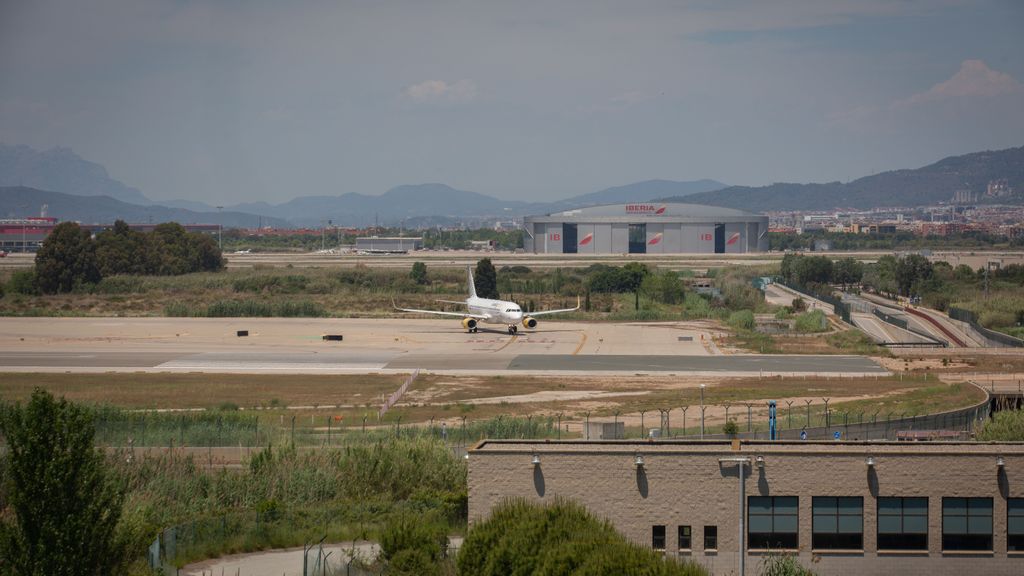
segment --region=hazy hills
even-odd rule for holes
[[[258,202],[225,206],[222,211],[202,202],[186,200],[152,202],[139,191],[111,178],[102,166],[82,159],[65,147],[40,152],[25,146],[0,146],[0,186],[8,186],[0,195],[0,217],[37,215],[42,204],[48,204],[51,216],[86,222],[109,222],[119,218],[134,222],[176,220],[186,223],[222,223],[227,226],[253,227],[257,225],[318,227],[329,222],[339,226],[402,225],[409,227],[471,223],[554,212],[592,205],[652,201],[681,201],[759,211],[788,210],[819,210],[926,205],[949,201],[955,191],[967,189],[983,195],[989,180],[1004,179],[1018,192],[1015,202],[1024,199],[1024,147],[950,157],[921,168],[884,172],[845,183],[781,183],[757,187],[731,186],[712,180],[685,181],[650,180],[606,189],[551,202],[508,201],[438,183],[399,186],[379,195],[354,193],[302,196],[277,204]]]
[[[758,187],[733,186],[714,191],[685,196],[687,202],[743,209],[756,212],[787,210],[829,210],[837,208],[858,208],[920,206],[950,201],[955,191],[966,189],[984,196],[989,180],[1004,179],[1019,193],[1024,190],[1024,147],[994,151],[988,151],[950,157],[921,168],[890,171],[865,177],[846,183],[837,182],[818,184],[779,183]],[[679,199],[665,196],[664,200]]]
[[[0,217],[8,218],[38,215],[41,204],[48,204],[48,215],[64,220],[72,220],[90,224],[104,224],[119,219],[132,223],[162,222],[175,221],[184,224],[221,224],[226,227],[256,227],[258,216],[231,211],[219,213],[206,213],[155,205],[146,206],[124,202],[107,196],[81,196],[41,190],[22,186],[0,187]],[[288,223],[284,220],[264,218],[264,225],[287,227]]]
[[[22,186],[44,190],[55,190],[79,196],[106,196],[128,203],[147,205],[153,203],[139,191],[111,178],[103,166],[84,160],[68,148],[55,148],[45,151],[37,151],[27,146],[12,146],[0,144],[0,186]]]

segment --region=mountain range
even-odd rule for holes
[[[125,202],[106,196],[82,196],[42,190],[23,186],[0,186],[0,218],[12,218],[38,215],[41,205],[47,205],[47,215],[65,221],[76,221],[89,224],[110,223],[119,219],[131,223],[157,223],[173,221],[183,224],[220,224],[226,227],[248,228],[257,226],[260,221],[267,226],[290,227],[290,223],[284,220],[231,211],[216,213],[205,213],[153,204],[142,205]]]
[[[847,183],[836,182],[817,184],[778,183],[759,187],[736,186],[685,196],[686,202],[742,209],[757,212],[793,210],[830,210],[840,208],[868,209],[878,207],[908,207],[930,205],[950,201],[954,193],[960,190],[968,190],[982,198],[990,181],[1004,179],[1016,193],[1012,198],[1000,200],[1020,202],[1024,191],[1024,146],[996,151],[987,151],[949,157],[921,168],[889,171],[857,179]],[[681,196],[663,196],[660,201],[679,201]]]
[[[218,223],[228,226],[321,226],[329,222],[339,226],[402,225],[409,227],[480,223],[532,214],[550,213],[592,205],[652,201],[678,201],[743,209],[748,211],[819,210],[930,205],[949,200],[955,191],[968,190],[983,195],[990,180],[1004,179],[1017,193],[1010,201],[1021,201],[1024,184],[1024,147],[954,156],[921,168],[889,171],[844,183],[778,183],[760,187],[730,186],[714,180],[677,181],[651,180],[605,189],[552,202],[509,201],[436,183],[399,186],[379,195],[355,194],[301,196],[280,204],[257,202],[217,208],[198,201],[185,200],[153,201],[138,190],[111,178],[104,167],[81,158],[68,148],[56,148],[40,152],[26,146],[0,146],[0,188],[0,213],[0,217],[34,215],[44,203],[54,217],[91,223],[106,222],[119,218],[134,222],[177,220],[184,223]]]

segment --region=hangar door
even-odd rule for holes
[[[562,238],[563,243],[562,248],[562,253],[578,253],[578,248],[577,240],[578,236],[578,224],[563,223]]]
[[[724,253],[726,244],[725,233],[725,224],[715,224],[714,241],[714,253]]]
[[[647,239],[646,224],[629,224],[628,249],[629,253],[646,253]]]

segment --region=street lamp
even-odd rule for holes
[[[700,437],[703,441],[705,432],[704,399],[705,384],[701,384],[700,387],[701,418],[701,422]]]
[[[218,249],[222,251],[222,230],[223,226],[222,215],[221,209],[222,211],[223,206],[217,206],[218,212]]]

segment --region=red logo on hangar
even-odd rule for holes
[[[663,215],[667,208],[664,204],[660,206],[652,204],[628,204],[625,206],[627,214],[644,214]]]
[[[658,232],[660,233],[655,234],[649,242],[648,240],[648,245],[652,246],[660,243],[663,237],[663,233]]]
[[[739,233],[734,233],[734,234],[730,236],[726,243],[728,245],[733,245],[737,243],[741,236],[741,234]]]
[[[585,246],[591,243],[593,239],[593,233],[588,233],[583,239],[579,241],[578,245],[581,246]]]

